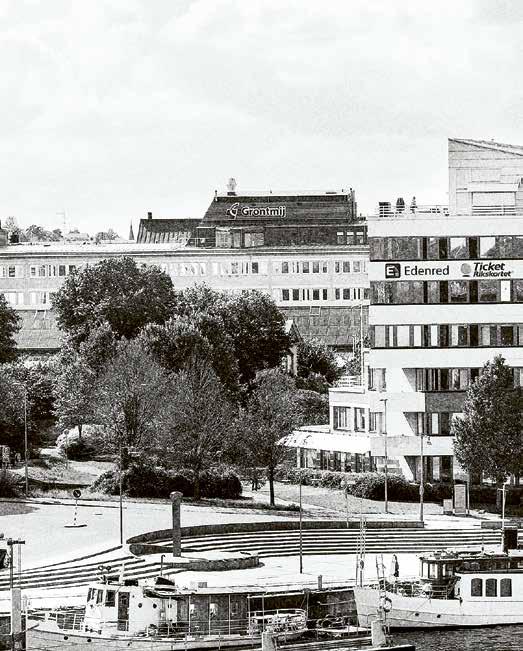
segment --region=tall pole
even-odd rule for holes
[[[120,545],[123,546],[124,535],[123,530],[123,452],[121,443],[120,441],[119,452],[119,516],[120,538]]]
[[[25,476],[25,494],[27,498],[29,492],[28,471],[28,440],[27,417],[27,388],[24,384],[24,462],[25,468],[24,472]]]
[[[364,363],[363,340],[363,303],[360,303],[360,376],[361,380],[360,382],[361,386],[364,386]]]
[[[420,497],[420,522],[423,523],[424,521],[424,450],[423,446],[424,440],[424,432],[421,432],[420,439],[420,487],[419,491]]]
[[[388,513],[388,437],[387,408],[387,398],[380,398],[381,402],[383,402],[384,408],[383,414],[384,414],[382,429],[382,433],[384,436],[384,455],[385,459],[384,468],[385,479],[384,486],[385,513]]]
[[[302,528],[302,483],[301,476],[300,474],[299,493],[299,558],[300,574],[304,573],[303,572],[303,551]]]

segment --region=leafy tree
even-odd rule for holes
[[[239,379],[238,366],[231,341],[224,331],[222,322],[220,318],[200,311],[191,318],[184,316],[173,317],[164,325],[151,324],[143,330],[143,339],[145,344],[161,365],[172,371],[180,371],[185,367],[187,360],[194,356],[207,360],[227,391],[230,398],[234,398],[238,395],[239,387]]]
[[[28,227],[25,231],[25,238],[29,241],[59,241],[62,237],[61,231],[58,229],[51,231],[47,230],[42,227],[38,225],[33,224]]]
[[[173,309],[175,296],[170,277],[155,266],[141,267],[129,256],[115,259],[106,259],[69,276],[54,296],[53,305],[56,311],[58,324],[68,335],[77,346],[87,339],[90,330],[106,322],[118,338],[133,339],[147,323],[164,323],[169,317]]]
[[[104,428],[104,442],[107,449],[121,453],[125,465],[127,449],[143,450],[156,443],[160,430],[164,427],[171,409],[171,381],[169,375],[144,348],[141,341],[121,339],[116,345],[116,350],[111,362],[99,376],[93,402],[97,420]]]
[[[340,377],[342,370],[337,363],[335,353],[322,342],[316,339],[302,340],[298,345],[298,353],[297,362],[298,368],[297,373],[298,377],[297,386],[308,389],[319,390],[323,393],[327,392],[329,386],[332,386],[336,380]]]
[[[503,356],[496,356],[493,361],[486,362],[479,378],[469,387],[463,409],[463,416],[454,420],[452,428],[455,456],[459,463],[471,473],[482,473],[498,482],[504,482],[510,474],[520,475],[523,471],[522,409],[523,405],[521,389],[514,386],[512,369],[506,365]]]
[[[238,366],[240,383],[251,383],[254,379],[257,371],[279,366],[282,358],[289,348],[290,344],[289,338],[285,330],[285,319],[270,296],[256,290],[242,291],[238,296],[214,291],[205,285],[201,285],[177,293],[175,313],[192,319],[199,315],[212,316],[218,322],[231,343]],[[205,328],[200,321],[201,332],[211,341],[211,332],[217,332],[215,327]]]
[[[297,390],[295,393],[295,403],[300,415],[301,424],[306,425],[322,425],[329,423],[329,404],[328,395],[319,393],[312,390]]]
[[[76,427],[78,431],[79,439],[81,439],[83,425],[95,423],[94,399],[96,384],[96,371],[90,366],[85,357],[70,344],[64,346],[61,351],[57,362],[54,390],[55,403],[54,412],[58,419],[58,425],[60,429],[70,429]]]
[[[274,486],[274,476],[276,467],[289,457],[292,453],[286,444],[295,429],[303,423],[303,416],[296,404],[295,384],[292,378],[278,369],[270,369],[258,372],[245,409],[241,411],[236,424],[238,449],[246,465],[266,468],[269,484],[270,504],[275,505]]]
[[[166,430],[165,447],[173,454],[178,466],[192,469],[194,476],[194,497],[199,500],[202,474],[220,461],[228,442],[228,433],[231,427],[233,412],[222,387],[208,359],[193,354],[187,361],[182,370],[175,374],[173,381],[172,398],[174,407],[170,419],[170,427]]]
[[[101,231],[95,234],[95,240],[97,243],[103,240],[107,240],[112,241],[118,239],[118,234],[111,228],[110,228],[106,231]]]
[[[20,320],[15,311],[10,307],[2,294],[0,294],[0,364],[13,360],[16,356],[16,343],[14,337],[21,327]]]
[[[361,375],[361,345],[358,340],[355,345],[352,357],[345,368],[344,372],[350,375]],[[363,346],[364,350],[369,347],[370,343],[369,339],[366,335],[363,340]]]

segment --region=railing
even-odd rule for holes
[[[142,630],[133,632],[137,637],[162,637],[183,640],[196,637],[213,637],[220,638],[231,635],[249,638],[260,636],[264,631],[269,631],[275,634],[295,633],[305,629],[307,625],[307,615],[305,610],[299,609],[280,609],[276,610],[255,611],[250,613],[248,618],[241,618],[219,619],[211,615],[204,618],[194,618],[184,621],[176,621],[164,620],[156,624],[151,624]],[[45,620],[55,622],[58,628],[65,631],[101,631],[113,635],[117,633],[129,633],[129,620],[101,620],[91,624],[89,620],[85,621],[85,617],[83,613],[65,611],[54,611],[46,614]]]
[[[429,581],[421,581],[418,579],[407,580],[409,579],[404,579],[394,582],[386,582],[385,589],[388,592],[408,597],[417,597],[441,599],[449,599],[456,584],[455,580],[446,585],[435,586]],[[383,584],[371,583],[365,586],[378,590],[383,590]]]
[[[437,215],[447,217],[449,216],[449,210],[447,205],[441,205],[437,204],[433,205],[407,206],[401,207],[390,205],[385,205],[383,204],[378,206],[377,217],[390,218],[408,218],[424,216],[432,216]]]
[[[341,377],[336,381],[335,386],[343,388],[352,387],[361,387],[362,383],[361,376],[357,375],[345,375]]]
[[[519,211],[519,213],[523,212],[522,208],[518,210],[515,205],[494,205],[490,206],[472,206],[472,214],[477,216],[482,215],[490,216],[491,215],[516,215]]]

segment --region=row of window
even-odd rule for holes
[[[482,371],[482,368],[424,368],[422,369],[416,369],[415,386],[416,391],[436,392],[439,391],[466,391],[471,384],[478,378]],[[523,368],[512,368],[514,386],[522,386],[523,374]]]
[[[363,472],[372,470],[371,461],[368,455],[359,453],[347,453],[334,451],[314,450],[303,448],[299,448],[299,463],[301,468],[310,468],[342,472]]]
[[[446,237],[418,237],[414,236],[400,237],[378,237],[369,239],[370,261],[387,260],[434,260],[490,258],[523,259],[523,235],[500,235],[502,236]]]
[[[333,425],[334,429],[358,432],[366,432],[366,408],[342,406],[333,406]]]
[[[297,274],[320,273],[325,274],[329,273],[329,262],[325,260],[309,261],[297,261],[277,261],[273,263],[273,270],[275,274],[289,274],[287,273]],[[333,269],[334,273],[351,273],[351,268],[353,273],[364,273],[366,270],[366,260],[339,260],[333,262]]]
[[[288,288],[281,289],[281,296],[279,300],[286,302],[293,301],[310,301],[345,300],[365,300],[369,298],[369,288],[336,288],[332,289],[324,288]]]
[[[249,231],[245,232],[240,230],[233,230],[225,228],[216,228],[215,233],[215,244],[217,248],[250,248],[261,247],[265,245],[264,231]],[[205,244],[206,238],[200,238],[201,244]]]
[[[50,305],[53,292],[39,291],[31,291],[26,293],[22,292],[5,292],[3,295],[8,304],[12,306],[29,305]]]
[[[452,424],[455,419],[463,416],[462,412],[417,412],[413,414],[414,422],[414,430],[416,435],[439,436],[450,436],[452,431]]]
[[[371,282],[371,304],[423,304],[476,303],[523,302],[523,280],[463,280],[441,281],[385,281]]]
[[[74,265],[54,265],[47,264],[43,265],[31,265],[29,268],[29,277],[47,277],[66,276],[75,272],[78,266]],[[25,277],[24,269],[25,269],[24,265],[0,265],[0,278],[21,278]]]
[[[471,578],[471,597],[498,597],[498,579],[493,578],[489,578],[485,580],[481,578]],[[512,578],[504,578],[499,580],[499,597],[512,597]]]
[[[459,347],[494,347],[523,346],[523,324],[443,324],[439,325],[416,325],[372,326],[370,332],[372,348],[421,348],[436,347],[440,348]]]
[[[336,241],[338,245],[362,245],[366,244],[366,234],[364,230],[353,230],[351,231],[337,231],[336,236]]]

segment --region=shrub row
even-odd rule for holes
[[[146,463],[133,462],[122,473],[122,488],[125,495],[132,497],[167,498],[172,491],[179,491],[186,497],[194,497],[194,472],[185,469],[174,471],[155,466]],[[200,475],[200,497],[215,497],[225,499],[235,499],[241,496],[242,488],[241,482],[235,473],[226,468],[220,468],[206,471]],[[120,478],[118,470],[110,470],[98,477],[91,486],[91,490],[113,495],[119,494],[119,482]]]

